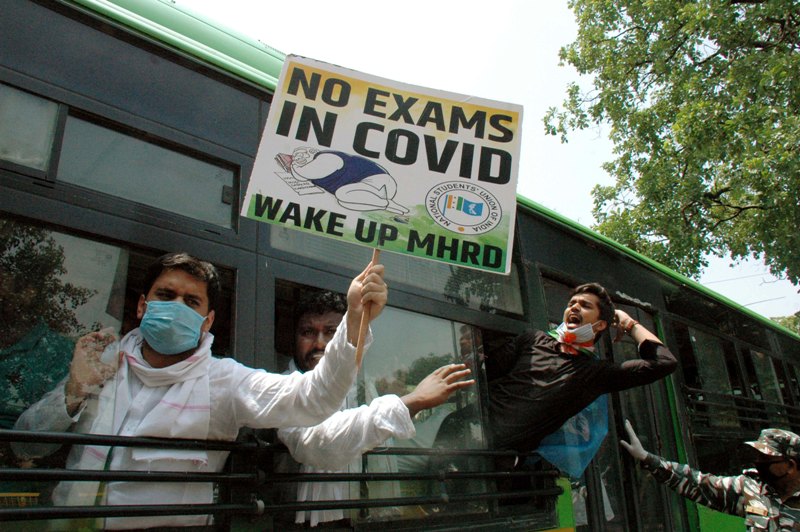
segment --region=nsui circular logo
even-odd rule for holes
[[[483,188],[473,184],[456,181],[452,181],[438,184],[429,191],[426,196],[426,209],[437,224],[456,233],[479,234],[485,233],[493,229],[500,221],[502,217],[502,210],[500,204],[493,194]]]

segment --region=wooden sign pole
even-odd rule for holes
[[[356,364],[359,369],[361,366],[363,354],[363,348],[364,340],[369,326],[370,320],[371,302],[364,305],[357,339],[356,352]],[[380,249],[373,249],[373,253],[371,261],[372,265],[377,264],[379,259],[380,253]]]

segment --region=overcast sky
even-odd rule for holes
[[[257,39],[281,51],[324,61],[386,78],[447,91],[524,105],[519,183],[517,192],[588,227],[593,224],[591,190],[595,184],[610,184],[610,177],[601,169],[602,162],[613,159],[612,146],[602,128],[572,133],[568,145],[544,134],[542,119],[548,107],[560,105],[570,80],[589,85],[570,66],[559,66],[558,50],[573,40],[577,29],[571,12],[563,1],[538,2],[505,0],[482,1],[464,0],[406,0],[402,2],[383,2],[372,0],[294,0],[290,2],[265,2],[261,0],[177,0],[173,3],[209,17],[237,31]],[[716,260],[700,281],[719,293],[767,317],[789,315],[800,310],[799,290],[786,281],[776,281],[763,264],[753,262],[730,268],[726,260]]]

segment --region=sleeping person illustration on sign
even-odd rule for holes
[[[387,170],[370,159],[333,150],[322,150],[312,147],[299,147],[294,150],[291,156],[280,154],[276,157],[276,161],[297,180],[308,181],[334,195],[341,206],[352,211],[368,211],[383,210],[402,215],[408,214],[409,209],[393,201],[397,191],[397,183]]]

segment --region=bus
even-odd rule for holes
[[[295,511],[340,508],[349,516],[343,530],[653,530],[722,531],[743,529],[743,520],[694,505],[655,482],[618,448],[625,419],[631,419],[646,449],[705,471],[734,475],[745,462],[742,444],[770,425],[800,431],[800,336],[643,256],[523,197],[519,197],[511,274],[499,275],[386,253],[382,257],[391,291],[389,306],[374,324],[375,343],[360,369],[357,390],[361,403],[383,394],[411,390],[434,365],[470,359],[478,383],[415,419],[417,439],[388,443],[364,455],[359,471],[308,476],[281,472],[275,465],[286,452],[267,431],[244,431],[236,442],[174,441],[64,432],[27,432],[14,429],[17,417],[66,376],[77,337],[107,326],[122,334],[137,326],[136,307],[149,261],[168,251],[182,250],[217,265],[224,290],[213,329],[215,354],[276,373],[287,369],[296,300],[309,289],[343,290],[369,259],[371,250],[239,217],[243,197],[285,54],[165,0],[6,0],[0,22],[0,397],[0,517],[4,530],[103,528],[103,518],[163,515],[213,515],[205,530],[288,530]],[[570,288],[592,280],[606,287],[619,307],[660,336],[680,362],[676,373],[651,385],[610,395],[608,436],[581,478],[569,478],[533,454],[520,472],[498,471],[487,431],[487,378],[479,357],[484,342],[559,324]],[[123,471],[78,471],[65,468],[66,449],[89,443],[113,446],[155,446],[227,450],[231,456],[222,474],[138,475]],[[102,482],[117,480],[213,482],[213,504],[118,507],[98,505],[55,506],[49,497],[59,481]],[[297,503],[282,497],[282,486],[309,481],[344,481],[352,487],[347,500]],[[448,413],[471,411],[459,432],[441,445],[435,433]],[[628,339],[600,346],[600,355],[619,362],[636,356],[636,345]],[[56,450],[44,458],[22,459],[16,449],[21,445],[50,445]],[[513,489],[497,489],[502,481],[512,481]]]

